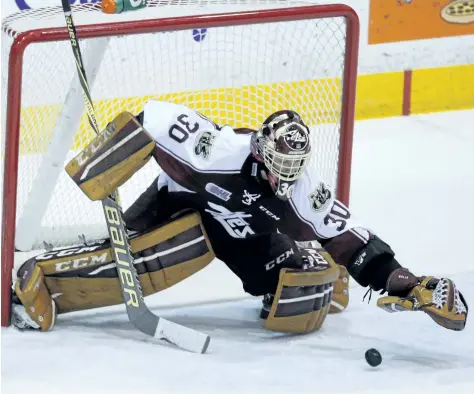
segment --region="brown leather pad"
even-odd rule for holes
[[[333,291],[333,282],[339,277],[339,268],[334,262],[329,262],[328,268],[323,270],[319,269],[315,270],[298,270],[282,269],[280,272],[279,283],[274,298],[270,312],[264,324],[265,328],[279,332],[306,333],[319,329],[322,325],[328,312]]]

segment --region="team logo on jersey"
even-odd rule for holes
[[[311,208],[315,211],[320,211],[325,209],[331,198],[331,192],[322,181],[319,185],[314,192],[309,195],[309,198],[311,202]]]
[[[262,196],[259,194],[251,194],[246,190],[244,190],[244,194],[242,198],[242,203],[249,206],[259,198]]]
[[[228,233],[231,236],[235,238],[244,238],[248,235],[252,235],[256,233],[251,229],[249,223],[244,219],[252,217],[252,214],[247,214],[243,212],[232,212],[222,206],[215,204],[209,201],[208,204],[213,210],[205,209],[205,211],[211,214],[218,222],[222,224],[224,228]]]
[[[205,187],[205,190],[209,193],[215,196],[224,201],[228,201],[231,197],[232,193],[213,183],[207,183]]]
[[[208,131],[205,131],[200,133],[198,137],[196,138],[196,142],[194,147],[194,151],[197,156],[201,156],[205,159],[208,159],[210,155],[214,140],[215,140],[216,136],[212,134],[212,133]]]
[[[308,144],[309,140],[307,135],[302,128],[296,125],[291,125],[289,129],[282,134],[285,142],[290,149],[295,150],[301,150],[305,149]]]

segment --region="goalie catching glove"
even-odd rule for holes
[[[449,279],[445,278],[438,279],[431,276],[423,277],[417,277],[407,270],[403,268],[399,268],[392,273],[387,282],[386,289],[389,295],[380,298],[376,305],[389,312],[410,311],[422,311],[426,313],[438,324],[449,329],[459,331],[463,330],[465,326],[468,312],[468,306],[463,296],[457,289],[453,281]]]

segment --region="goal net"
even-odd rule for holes
[[[314,155],[311,164],[336,191],[342,201],[348,203],[358,37],[358,20],[354,11],[345,5],[318,5],[310,1],[241,0],[150,0],[146,8],[114,15],[104,14],[98,4],[73,6],[73,14],[99,124],[102,129],[118,113],[125,110],[138,114],[148,99],[166,100],[195,108],[218,124],[256,128],[273,112],[282,109],[291,109],[300,113],[312,132]],[[2,143],[1,147],[3,208],[2,214],[2,294],[9,285],[14,252],[42,248],[45,242],[58,246],[79,243],[80,239],[93,240],[105,237],[107,232],[100,202],[91,202],[68,177],[64,170],[64,165],[96,136],[88,123],[61,6],[17,13],[4,20],[2,26]],[[160,171],[156,162],[150,162],[119,190],[124,210],[145,190]]]

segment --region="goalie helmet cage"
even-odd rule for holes
[[[339,199],[348,205],[354,116],[359,30],[358,16],[353,9],[345,5],[318,5],[309,0],[149,0],[147,8],[115,15],[103,14],[98,4],[73,6],[73,14],[99,123],[102,129],[117,113],[125,110],[138,114],[148,98],[171,101],[192,107],[219,124],[257,128],[270,113],[282,109],[293,109],[301,114],[311,130],[314,153],[311,165],[316,167],[326,181],[335,188]],[[3,183],[2,226],[2,298],[1,325],[9,325],[13,265],[16,251],[43,249],[43,241],[58,246],[78,244],[82,234],[89,240],[105,237],[107,231],[99,202],[90,202],[65,174],[64,165],[95,137],[88,124],[61,6],[15,13],[3,21],[2,86],[2,115],[6,122],[2,126],[2,171]],[[158,165],[151,161],[119,189],[125,210],[159,173]]]

